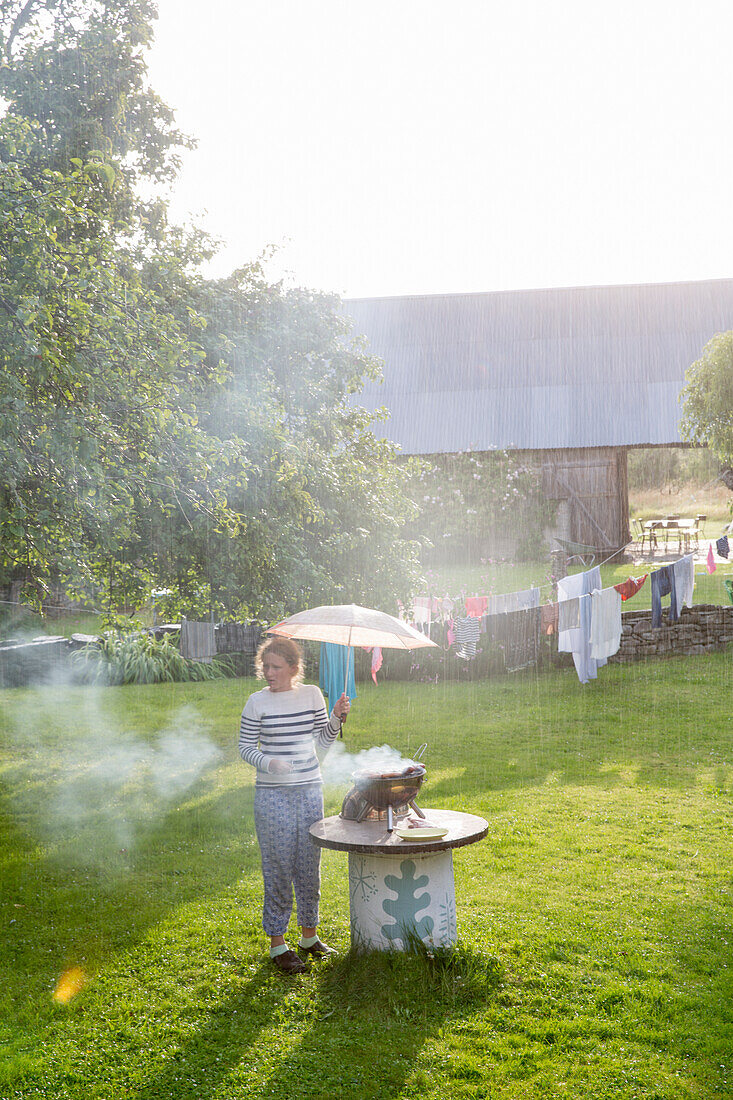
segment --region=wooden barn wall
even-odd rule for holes
[[[561,449],[535,452],[535,457],[541,462],[543,494],[551,500],[567,501],[570,540],[599,547],[619,548],[629,543],[627,457],[625,448],[604,447],[581,449]]]

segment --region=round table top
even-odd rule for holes
[[[483,839],[488,831],[488,822],[482,817],[463,812],[422,808],[426,818],[426,824],[449,829],[443,838],[427,841],[415,841],[403,840],[394,832],[390,834],[387,830],[386,821],[367,820],[360,822],[344,819],[338,815],[322,819],[310,826],[310,834],[315,844],[321,847],[342,851],[357,852],[395,856],[443,851],[467,845]],[[398,826],[403,822],[395,821]]]

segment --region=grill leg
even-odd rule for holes
[[[425,818],[425,814],[417,804],[415,800],[411,800],[409,804],[410,806],[416,813],[420,818]]]
[[[388,804],[387,809],[387,831],[391,833],[394,827],[393,820],[393,813],[391,804]]]

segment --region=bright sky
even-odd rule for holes
[[[174,192],[173,211],[179,220],[190,214],[226,244],[211,273],[222,274],[257,257],[269,244],[282,246],[268,273],[349,297],[701,279],[733,276],[733,3],[725,0],[435,0],[160,0],[157,41],[149,62],[152,86],[175,111],[179,126],[199,139]]]

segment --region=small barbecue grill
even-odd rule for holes
[[[395,820],[406,818],[413,810],[421,819],[425,816],[415,800],[426,773],[425,767],[421,764],[413,762],[398,772],[376,772],[362,771],[353,773],[354,785],[344,798],[341,813],[342,818],[359,822],[366,820],[386,820],[388,833],[393,831]]]

